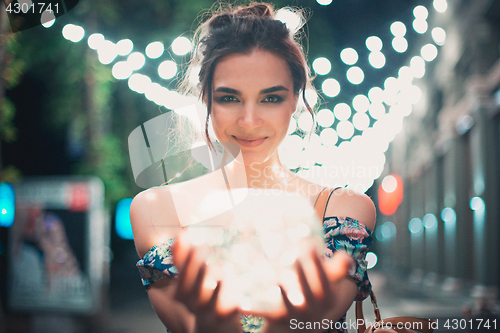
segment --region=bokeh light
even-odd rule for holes
[[[134,44],[133,43],[130,39],[123,39],[119,41],[116,44],[118,54],[122,56],[125,56],[131,53],[132,52]]]
[[[99,33],[95,33],[89,36],[87,41],[88,45],[91,49],[97,50],[101,44],[105,41],[105,39],[103,35]]]
[[[368,93],[368,97],[372,103],[382,103],[383,99],[384,93],[382,89],[378,87],[374,87],[370,89]]]
[[[299,117],[297,123],[300,129],[305,132],[310,132],[312,128],[313,124],[313,121],[311,115],[307,112],[303,112]]]
[[[352,48],[345,48],[347,49],[343,49],[340,54],[341,59],[345,64],[350,65],[354,65],[358,60],[358,53]]]
[[[368,128],[370,124],[370,120],[367,114],[366,113],[358,112],[353,117],[353,123],[354,127],[358,130],[363,131]]]
[[[414,20],[412,25],[415,31],[420,34],[424,34],[427,30],[428,28],[428,24],[426,20],[418,19],[418,18]]]
[[[338,81],[334,79],[330,78],[325,80],[322,84],[322,91],[325,95],[329,97],[333,97],[337,96],[340,92],[341,87]]]
[[[438,55],[438,51],[435,45],[431,44],[427,44],[421,48],[421,55],[423,59],[429,62],[434,60],[437,56]]]
[[[390,27],[390,30],[392,34],[396,37],[401,37],[405,36],[407,30],[405,24],[399,21],[395,21],[397,22],[392,23]]]
[[[408,225],[408,228],[411,233],[414,234],[421,232],[423,228],[422,220],[421,220],[418,218],[414,218],[412,219],[411,219]]]
[[[105,65],[109,64],[114,61],[114,60],[118,54],[117,48],[115,44],[110,41],[106,40],[104,40],[100,43],[98,43],[98,47],[97,49],[98,55],[98,59],[101,63]]]
[[[422,57],[418,56],[416,56],[411,59],[410,64],[410,70],[412,71],[412,75],[416,78],[422,78],[425,74],[425,61]]]
[[[443,13],[447,10],[448,6],[447,0],[434,0],[433,2],[433,6],[437,12]]]
[[[338,136],[345,140],[347,140],[351,138],[354,133],[354,128],[351,122],[347,121],[340,121],[337,126],[336,129]]]
[[[342,121],[343,120],[348,120],[351,115],[351,109],[348,104],[344,103],[340,103],[335,106],[333,111],[334,111],[335,118]]]
[[[430,213],[429,213],[425,215],[423,219],[423,224],[426,229],[432,229],[436,227],[438,222],[436,217],[434,214]]]
[[[174,77],[177,73],[177,66],[175,62],[171,60],[166,60],[161,63],[158,67],[158,72],[159,76],[163,79],[170,79]]]
[[[384,191],[388,193],[394,192],[396,190],[397,186],[397,182],[396,178],[392,175],[389,175],[385,177],[384,178],[381,185]]]
[[[446,33],[444,29],[439,27],[435,27],[431,32],[433,40],[437,45],[441,46],[445,44],[446,40]]]
[[[428,12],[427,8],[421,5],[419,5],[415,7],[413,11],[414,17],[417,19],[423,20],[427,20],[428,16]]]
[[[474,197],[470,200],[470,208],[475,211],[481,211],[485,209],[485,204],[484,200],[480,197],[476,197],[478,196]]]
[[[382,40],[379,37],[375,36],[371,36],[367,38],[365,43],[368,50],[372,51],[373,52],[381,51],[383,44]]]
[[[115,63],[112,68],[112,75],[117,79],[121,80],[129,78],[132,74],[133,71],[130,65],[127,61],[120,61],[116,63]]]
[[[332,128],[326,128],[321,131],[320,136],[321,144],[327,147],[334,147],[338,141],[338,135],[336,131]]]
[[[296,13],[292,11],[287,8],[281,8],[276,14],[275,19],[280,21],[284,23],[289,31],[293,34],[301,27],[302,19]]]
[[[392,46],[395,51],[399,53],[405,53],[408,48],[408,44],[407,40],[403,37],[398,37],[395,37],[392,42]]]
[[[190,52],[192,48],[191,41],[187,38],[183,36],[180,36],[175,39],[172,43],[172,51],[177,55],[181,56],[186,54]]]
[[[366,255],[367,267],[367,269],[371,269],[376,266],[377,262],[378,262],[378,258],[376,254],[372,252],[368,252]]]
[[[441,215],[441,219],[445,222],[451,222],[456,220],[456,213],[454,209],[450,207],[446,207],[442,210]]]
[[[46,28],[49,28],[55,24],[56,18],[53,11],[49,11],[45,10],[41,15],[41,18],[40,18],[42,26]]]
[[[330,61],[326,58],[322,57],[319,57],[313,61],[312,66],[315,72],[320,75],[327,75],[331,70],[331,65]]]
[[[346,76],[350,83],[357,85],[363,82],[364,78],[364,73],[361,68],[357,66],[352,66],[354,67],[349,68],[346,74]]]
[[[362,94],[358,95],[353,98],[353,102],[352,104],[354,109],[358,112],[365,112],[368,110],[370,103],[369,99],[364,95],[360,95]]]
[[[72,24],[67,24],[62,28],[62,33],[64,38],[71,41],[75,43],[80,41],[84,38],[85,33],[84,29],[80,26]]]
[[[333,123],[335,119],[333,112],[329,109],[323,109],[318,112],[316,119],[319,125],[323,127],[330,127]]]
[[[128,84],[130,89],[139,93],[145,93],[148,88],[151,84],[152,83],[150,78],[142,74],[136,73],[132,75],[131,75],[128,80]]]
[[[145,52],[148,57],[152,59],[156,59],[163,55],[164,51],[164,46],[162,42],[156,41],[157,42],[153,42],[147,45]]]
[[[386,63],[386,59],[383,53],[382,53],[378,51],[374,51],[369,54],[369,62],[371,66],[377,69],[383,68],[384,67]]]
[[[145,62],[145,58],[143,54],[139,52],[133,52],[128,56],[127,61],[130,65],[130,67],[134,70],[138,70],[142,68],[144,66]]]
[[[384,105],[381,103],[374,103],[370,105],[369,110],[368,110],[371,117],[376,120],[381,118],[385,113],[386,110],[385,109]]]

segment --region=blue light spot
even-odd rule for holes
[[[120,238],[125,239],[133,239],[133,233],[131,225],[130,216],[130,206],[133,199],[131,198],[126,198],[120,200],[117,204],[116,210],[115,221],[115,228],[116,232]]]
[[[475,211],[480,211],[485,209],[485,203],[483,199],[479,197],[473,197],[470,201],[470,208]]]
[[[423,219],[423,224],[426,229],[431,229],[436,227],[438,222],[436,216],[433,214],[429,213],[425,215]]]
[[[12,185],[8,183],[0,183],[0,227],[7,227],[7,228],[12,226],[14,222],[15,210],[15,194],[14,189]]]
[[[449,207],[447,207],[443,209],[441,213],[441,219],[445,222],[449,222],[456,221],[456,213],[454,209]]]
[[[412,219],[411,219],[408,225],[409,231],[412,233],[418,233],[423,230],[423,225],[422,220],[421,220],[418,218],[414,218]]]
[[[367,267],[367,269],[372,269],[377,264],[378,260],[378,258],[376,254],[372,252],[368,252],[366,255]]]
[[[377,240],[382,241],[388,240],[395,236],[397,230],[396,226],[393,222],[389,221],[385,222],[385,223],[378,227],[376,229],[375,235]]]

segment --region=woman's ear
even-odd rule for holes
[[[294,92],[293,96],[293,100],[291,114],[292,115],[297,111],[297,107],[298,103],[299,94],[295,94]]]

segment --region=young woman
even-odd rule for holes
[[[305,98],[305,90],[309,83],[309,72],[302,49],[292,34],[282,22],[274,19],[274,11],[271,5],[261,3],[234,9],[227,9],[214,15],[200,27],[200,34],[192,65],[201,67],[199,74],[199,93],[208,111],[206,125],[211,117],[214,132],[219,142],[237,145],[244,161],[228,171],[228,179],[239,167],[246,178],[238,185],[250,188],[277,188],[302,194],[314,205],[321,193],[329,195],[328,202],[322,217],[328,256],[339,249],[345,250],[354,258],[351,270],[339,279],[330,280],[328,270],[317,255],[310,255],[320,281],[319,287],[309,285],[301,264],[296,266],[305,300],[301,305],[294,305],[289,301],[286,290],[281,289],[286,311],[277,318],[271,314],[265,320],[250,316],[243,316],[236,310],[223,313],[216,307],[220,284],[213,290],[204,288],[205,265],[193,249],[173,251],[174,239],[183,230],[169,186],[154,187],[138,194],[132,202],[130,213],[136,248],[141,259],[138,264],[153,308],[170,332],[282,332],[297,331],[297,323],[345,320],[345,314],[355,299],[363,299],[370,289],[364,258],[375,222],[375,209],[370,197],[344,189],[326,189],[296,176],[281,164],[278,154],[278,147],[286,136],[290,121],[301,98],[309,113],[313,113]],[[310,332],[322,332],[326,329],[317,327]],[[211,185],[200,181],[200,189]],[[176,253],[174,266],[172,252]]]

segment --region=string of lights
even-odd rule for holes
[[[433,61],[438,56],[438,47],[445,44],[447,34],[443,28],[435,27],[430,31],[428,22],[429,10],[420,4],[414,8],[411,28],[419,35],[430,33],[433,41],[421,47],[420,54],[413,57],[407,66],[402,66],[395,77],[390,76],[386,78],[382,87],[370,87],[365,94],[358,94],[349,103],[339,102],[332,108],[322,108],[317,113],[317,125],[311,134],[312,118],[306,113],[300,114],[292,121],[286,138],[280,148],[281,161],[290,169],[297,170],[302,177],[327,186],[346,185],[364,193],[382,173],[385,162],[385,154],[389,144],[403,128],[403,119],[411,114],[414,107],[423,97],[422,91],[414,81],[423,77],[426,71],[426,63]],[[134,43],[129,38],[113,42],[100,33],[92,33],[87,39],[88,46],[97,52],[98,60],[105,65],[110,65],[113,77],[119,80],[128,80],[129,88],[157,104],[171,110],[196,102],[196,98],[184,96],[174,90],[170,90],[160,83],[153,82],[150,77],[140,72],[147,62],[160,61],[157,70],[159,78],[168,81],[175,77],[179,70],[179,65],[172,59],[161,61],[166,46],[160,41],[150,42],[143,52],[134,51]],[[360,55],[368,54],[368,62],[375,69],[380,70],[386,66],[386,56],[382,51],[385,42],[378,36],[368,36],[365,41],[367,51],[344,48],[339,55],[341,60],[347,67],[345,74],[349,84],[360,86],[365,80],[365,72],[359,65]],[[338,78],[331,76],[332,61],[325,57],[318,57],[312,63],[312,69],[317,75],[318,91],[329,101],[340,95],[342,88]],[[394,52],[401,54],[406,52],[409,46],[406,37],[409,28],[403,22],[397,21],[390,25],[390,31],[393,37],[390,43]],[[67,23],[62,30],[63,37],[76,44],[84,39],[85,31],[82,26]],[[169,47],[176,56],[184,56],[192,51],[192,43],[187,37],[178,36]],[[277,18],[285,23],[291,31],[296,30],[301,20],[292,12],[285,8],[278,11]],[[447,11],[447,0],[433,0],[433,7],[438,14]],[[319,100],[316,90],[308,89],[305,94],[309,104],[316,105]],[[57,19],[48,12],[43,14],[43,27],[50,28]],[[198,82],[196,69],[188,75],[194,85]],[[316,0],[321,5],[329,5],[331,0]],[[336,172],[331,171],[335,164]]]

